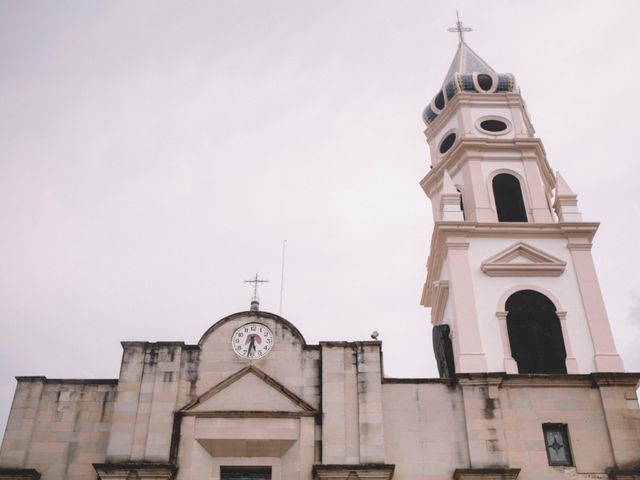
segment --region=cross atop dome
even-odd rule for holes
[[[457,19],[456,26],[448,29],[449,32],[457,32],[459,35],[459,42],[462,43],[464,42],[464,32],[469,32],[473,31],[472,28],[468,27],[464,27],[463,23],[461,21],[459,15],[459,13],[456,9],[456,17]]]

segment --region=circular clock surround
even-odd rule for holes
[[[256,322],[251,322],[241,326],[235,330],[231,338],[231,347],[235,354],[244,359],[254,360],[262,358],[270,352],[274,343],[274,338],[273,333],[266,325]]]

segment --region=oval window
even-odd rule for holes
[[[456,134],[454,133],[449,133],[451,134],[447,135],[441,143],[439,149],[440,153],[443,154],[447,152],[453,145],[456,139]]]
[[[502,121],[494,119],[489,119],[481,122],[480,127],[484,130],[490,132],[500,132],[504,131],[508,128],[506,123]]]
[[[442,91],[440,91],[436,96],[434,100],[434,104],[437,109],[441,110],[444,108],[445,104],[444,96]]]
[[[478,74],[477,78],[478,84],[482,90],[486,91],[490,90],[493,84],[493,80],[491,76],[486,74]]]

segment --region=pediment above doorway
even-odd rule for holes
[[[566,262],[539,249],[523,242],[518,242],[503,250],[491,257],[485,260],[481,264],[481,269],[486,275],[495,277],[504,276],[516,277],[517,276],[558,276],[562,274],[566,267]]]
[[[301,398],[264,372],[253,365],[249,365],[230,376],[201,395],[181,410],[182,415],[202,416],[251,417],[259,416],[264,417],[294,417],[315,415],[316,410]]]

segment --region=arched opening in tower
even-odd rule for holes
[[[562,373],[567,373],[565,361],[566,353],[560,321],[556,312],[556,308],[549,298],[538,292],[531,290],[521,290],[511,295],[506,302],[507,318],[507,327],[512,356],[517,362],[519,373],[541,373],[545,374]]]
[[[498,222],[527,222],[526,210],[524,204],[520,182],[515,176],[505,173],[497,174],[493,179],[492,184],[498,218]]]

